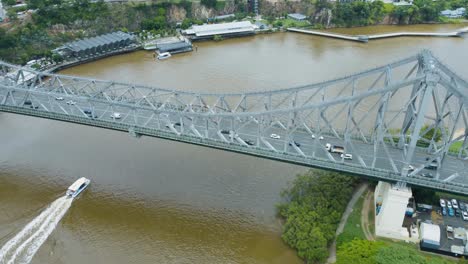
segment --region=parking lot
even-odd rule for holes
[[[450,216],[447,212],[446,216],[442,214],[443,208],[439,205],[429,205],[416,204],[416,217],[405,217],[404,226],[408,227],[412,224],[415,224],[423,222],[439,225],[441,233],[440,236],[440,246],[439,250],[451,252],[451,245],[464,246],[464,242],[462,238],[453,237],[453,239],[449,239],[446,231],[448,226],[455,228],[463,228],[466,230],[461,234],[464,234],[466,240],[466,231],[468,231],[468,221],[464,220],[461,215],[457,216]],[[447,201],[452,197],[444,197],[441,199],[445,200],[445,206],[447,209]],[[459,206],[460,202],[468,205],[468,201],[464,200],[460,201],[457,201]],[[466,206],[464,211],[468,210]],[[430,209],[428,208],[433,207]]]

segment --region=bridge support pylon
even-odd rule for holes
[[[403,222],[409,199],[412,195],[411,188],[404,186],[380,181],[375,190],[374,200],[375,216],[375,228],[376,236],[384,237],[408,241],[411,240],[410,235],[407,229],[403,227]]]

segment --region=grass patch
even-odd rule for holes
[[[275,25],[276,24],[279,22],[281,22],[281,23],[284,28],[293,27],[303,27],[308,26],[311,24],[307,21],[299,21],[292,19],[288,18],[286,19],[282,19],[275,21]]]
[[[343,231],[337,238],[337,248],[344,243],[349,242],[356,238],[361,239],[366,239],[361,225],[361,213],[366,192],[361,195],[353,208],[353,210],[349,216],[345,225]]]
[[[390,239],[383,238],[379,238],[378,241],[380,241],[384,242],[387,247],[391,247],[393,248],[397,251],[402,252],[406,251],[410,253],[410,255],[419,256],[423,257],[427,262],[428,263],[440,264],[444,264],[457,263],[457,261],[452,260],[444,256],[439,255],[432,253],[425,252],[420,250],[418,244],[411,243],[407,243],[402,241],[394,241]]]
[[[375,214],[373,208],[374,207],[373,202],[374,201],[372,198],[370,206],[371,208],[369,210],[368,215],[369,231],[373,234],[375,235]]]
[[[453,24],[462,24],[466,22],[466,20],[462,18],[449,18],[442,16],[439,17],[440,22],[444,23]]]
[[[458,142],[454,142],[451,146],[450,144],[449,151],[450,152],[455,153],[459,154],[458,153],[460,149],[463,145],[463,141],[456,141]]]

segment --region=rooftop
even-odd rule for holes
[[[303,20],[307,18],[308,17],[304,15],[299,13],[290,13],[292,14],[288,14],[288,17],[298,20]]]
[[[76,52],[93,48],[97,47],[111,44],[127,40],[131,40],[134,38],[132,35],[119,31],[115,32],[90,38],[87,38],[68,43],[62,46],[61,48],[67,48],[71,50]]]
[[[201,25],[196,25],[192,26],[192,28],[185,31],[186,34],[194,34],[197,36],[204,36],[220,34],[234,33],[243,32],[254,31],[254,25],[249,21],[243,21],[239,22],[235,22],[215,24]]]
[[[427,240],[440,242],[441,232],[440,227],[437,225],[435,225],[427,223],[421,223],[421,228],[420,226],[421,232],[421,237],[423,240]]]
[[[176,50],[182,49],[186,49],[191,47],[193,46],[189,43],[184,41],[180,41],[180,42],[167,43],[163,43],[157,44],[157,48],[158,48],[160,52],[164,52]]]

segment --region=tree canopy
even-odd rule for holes
[[[279,215],[285,219],[282,238],[289,245],[298,251],[298,256],[308,261],[316,263],[323,262],[328,256],[328,246],[334,238],[337,226],[341,218],[341,216],[351,195],[355,182],[353,178],[336,173],[312,170],[303,175],[298,175],[290,187],[284,190],[281,194],[284,201],[277,206]]]

